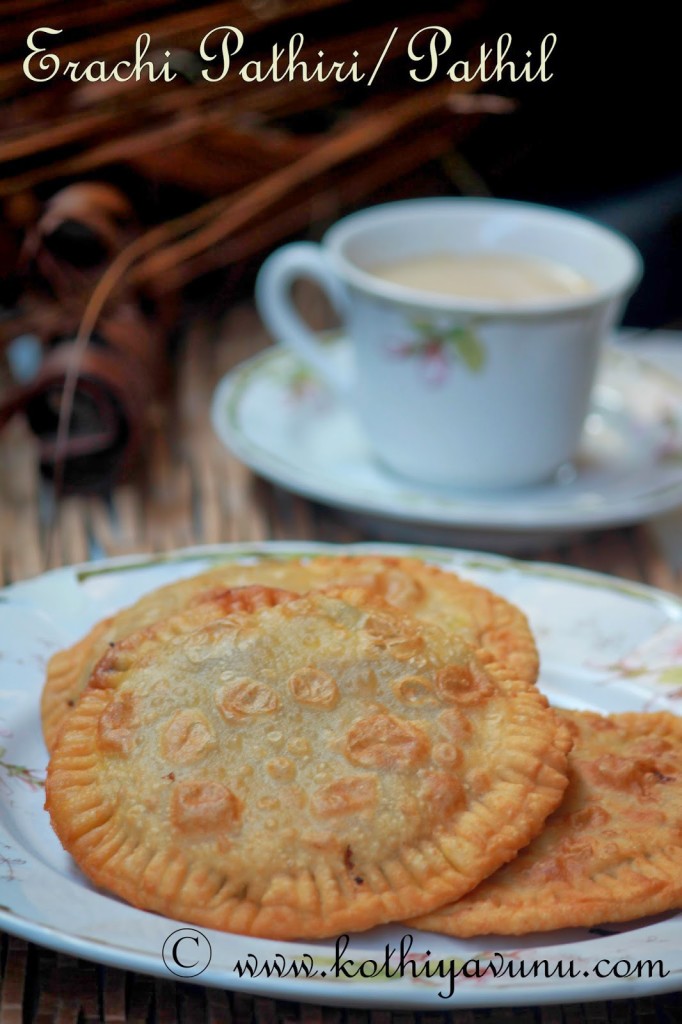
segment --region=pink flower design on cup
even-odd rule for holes
[[[401,341],[389,347],[389,354],[399,358],[415,358],[421,360],[427,383],[438,385],[444,383],[448,377],[449,369],[453,362],[461,364],[469,371],[475,373],[479,372],[485,364],[486,354],[484,346],[472,326],[451,326],[443,328],[427,321],[415,320],[410,323],[417,336],[405,341]]]

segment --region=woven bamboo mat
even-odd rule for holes
[[[186,331],[185,345],[178,358],[176,400],[149,437],[143,465],[135,479],[117,488],[110,497],[69,497],[55,507],[48,486],[40,481],[34,442],[21,422],[12,423],[0,438],[0,580],[7,583],[38,574],[48,568],[95,557],[142,552],[161,552],[188,545],[273,539],[291,539],[345,542],[366,539],[335,514],[255,479],[212,435],[208,411],[214,384],[229,368],[261,348],[267,341],[250,305],[234,307],[221,325],[195,320]],[[0,940],[0,1024],[158,1022],[278,1024],[282,1022],[338,1024],[476,1024],[480,1021],[562,1024],[582,1022],[676,1022],[682,1020],[682,994],[673,994],[650,999],[560,1007],[457,1011],[440,1014],[369,1012],[326,1008],[254,998],[136,975],[71,959],[6,936]],[[541,559],[597,569],[680,593],[681,577],[667,566],[645,526],[591,535],[574,543],[539,553]]]

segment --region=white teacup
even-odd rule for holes
[[[341,397],[355,408],[377,459],[398,473],[425,483],[484,488],[529,484],[547,479],[576,452],[589,402],[601,342],[615,325],[641,274],[641,260],[635,247],[624,238],[584,218],[552,208],[505,200],[445,198],[411,200],[379,206],[343,218],[326,233],[321,245],[294,242],[275,251],[262,266],[256,285],[257,307],[271,333],[298,354]],[[588,291],[521,302],[441,294],[385,280],[372,271],[385,264],[446,252],[509,254],[560,265],[587,280]],[[321,284],[341,318],[353,348],[354,364],[350,379],[342,379],[317,335],[303,322],[292,302],[291,285],[303,276]]]

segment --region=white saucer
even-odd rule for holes
[[[398,477],[375,461],[353,411],[342,403],[285,347],[274,347],[234,369],[217,386],[212,405],[212,421],[219,438],[243,461],[262,476],[290,490],[315,500],[387,523],[451,530],[463,544],[487,542],[496,534],[503,546],[513,547],[571,532],[634,523],[682,504],[682,381],[622,348],[610,347],[605,351],[580,450],[573,464],[562,467],[551,482],[531,487],[484,493],[424,486]],[[346,339],[329,341],[340,363],[350,358]],[[384,528],[378,532],[396,536],[401,532]]]

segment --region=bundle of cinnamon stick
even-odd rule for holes
[[[14,315],[2,323],[0,341],[31,332],[46,346],[42,375],[4,398],[0,422],[22,408],[43,440],[46,466],[72,459],[73,479],[96,472],[97,458],[113,477],[129,468],[144,430],[143,413],[161,393],[169,317],[159,315],[188,282],[213,270],[243,263],[314,222],[328,221],[450,150],[490,106],[473,81],[455,85],[443,79],[417,87],[405,68],[406,43],[424,26],[439,24],[458,36],[462,52],[479,41],[485,0],[462,0],[415,13],[413,4],[397,0],[389,22],[352,0],[245,0],[193,6],[161,0],[131,5],[120,0],[103,5],[86,0],[76,8],[49,0],[6,0],[1,40],[0,99],[5,108],[0,135],[0,200],[4,214],[3,248],[17,251],[4,273],[6,290],[16,298]],[[115,379],[128,377],[149,388],[148,401],[128,401]],[[241,33],[240,66],[249,61],[249,74],[238,74],[234,52]]]

